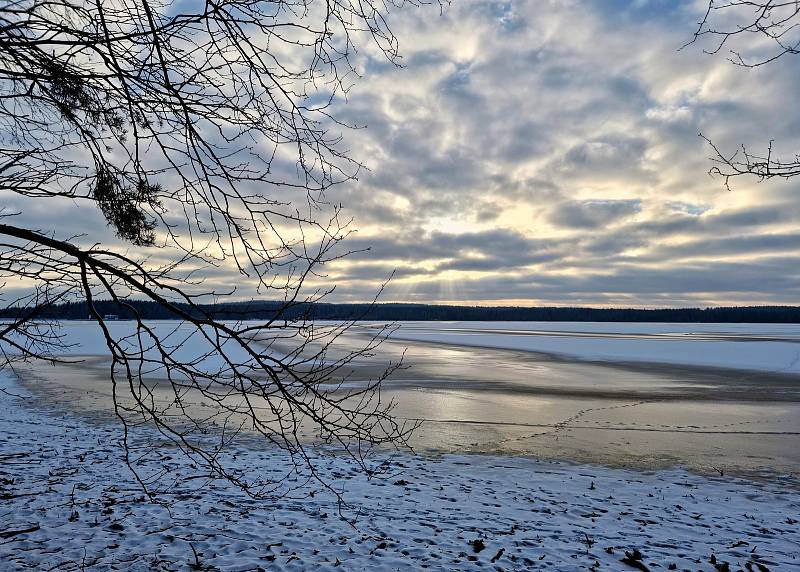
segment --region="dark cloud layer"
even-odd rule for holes
[[[641,211],[641,201],[637,199],[631,200],[601,200],[571,201],[556,205],[548,219],[555,225],[576,229],[595,229],[604,227],[637,214]]]

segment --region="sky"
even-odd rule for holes
[[[770,66],[750,70],[730,64],[725,50],[715,56],[704,53],[712,45],[700,43],[680,49],[693,36],[705,2],[643,1],[494,2],[474,0],[454,3],[440,14],[438,7],[402,10],[391,21],[400,43],[404,67],[398,70],[376,58],[364,57],[363,76],[340,113],[368,128],[346,136],[351,150],[372,169],[343,193],[360,229],[350,247],[371,247],[370,252],[352,257],[332,272],[344,299],[362,300],[379,279],[395,271],[384,300],[478,304],[663,306],[798,303],[800,291],[800,180],[734,180],[730,192],[719,177],[710,177],[712,148],[697,134],[702,133],[731,153],[741,144],[762,151],[773,138],[775,150],[791,158],[800,147],[800,109],[796,104],[799,62],[786,58]]]
[[[800,149],[799,58],[785,57],[771,65],[749,70],[728,62],[725,50],[714,56],[703,52],[710,44],[683,45],[690,40],[707,5],[704,1],[647,0],[537,1],[455,0],[448,6],[409,7],[391,12],[388,20],[399,42],[402,67],[395,66],[373,47],[362,44],[354,61],[361,75],[344,100],[336,101],[331,111],[338,118],[365,128],[343,132],[343,148],[368,167],[355,181],[333,189],[327,199],[343,205],[357,232],[346,241],[345,248],[359,252],[328,266],[317,285],[337,284],[330,301],[369,301],[391,275],[380,301],[502,305],[569,305],[658,307],[797,303],[800,297],[800,179],[764,181],[737,178],[727,190],[722,179],[710,176],[712,148],[698,134],[707,136],[721,149],[732,152],[741,144],[760,152],[774,139],[775,152],[791,158]],[[68,236],[105,227],[98,212],[74,215],[50,201],[27,206],[24,215],[35,226]],[[207,286],[221,290],[243,281],[235,271],[224,267],[207,271]],[[236,296],[247,298],[254,294],[243,287]],[[739,46],[758,51],[758,43]]]

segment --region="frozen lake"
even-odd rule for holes
[[[702,471],[762,471],[796,472],[800,467],[800,377],[797,367],[800,329],[794,325],[547,323],[403,323],[390,347],[405,347],[410,369],[400,372],[390,384],[400,405],[398,413],[428,420],[416,438],[426,446],[458,450],[502,452],[642,468],[658,468],[676,464]]]
[[[376,355],[353,365],[353,382],[374,375],[387,360],[404,356],[406,366],[386,382],[384,393],[397,401],[396,415],[424,422],[412,441],[417,450],[513,454],[648,469],[677,465],[704,472],[799,472],[800,464],[800,325],[722,324],[529,323],[404,323]],[[73,352],[87,357],[84,363],[53,368],[34,365],[21,370],[26,385],[43,396],[85,413],[104,412],[110,401],[107,366],[86,322],[66,323],[71,339],[82,342]],[[371,330],[369,325],[360,325],[343,338],[341,351],[359,346]],[[111,326],[124,331],[126,323],[120,322]]]

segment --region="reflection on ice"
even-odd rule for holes
[[[785,326],[749,327],[762,339],[751,339],[746,326],[736,325],[733,332],[722,331],[722,325],[686,325],[686,332],[677,331],[676,325],[628,324],[569,324],[573,328],[596,331],[578,332],[600,337],[608,354],[630,352],[630,335],[643,344],[667,336],[666,342],[685,346],[690,357],[696,354],[693,344],[717,344],[723,356],[738,352],[755,367],[745,370],[662,363],[681,360],[672,353],[654,362],[580,359],[540,352],[482,347],[474,342],[493,335],[495,345],[510,345],[506,337],[534,339],[546,346],[560,341],[567,350],[575,339],[559,325],[555,336],[536,323],[528,331],[517,324],[506,333],[469,332],[452,338],[452,324],[402,327],[398,335],[385,342],[380,351],[351,365],[346,386],[355,387],[381,372],[388,362],[403,359],[407,367],[395,373],[384,385],[384,398],[395,399],[397,416],[425,421],[412,440],[416,450],[510,453],[647,468],[678,464],[699,470],[756,471],[765,469],[789,472],[800,471],[800,375],[769,372],[758,366],[765,360],[759,351],[774,352],[777,343],[798,347],[798,328]],[[108,363],[91,356],[78,366],[52,368],[33,365],[23,372],[31,389],[86,413],[99,413],[109,408]],[[345,352],[360,346],[369,328],[358,328],[342,338],[339,351]],[[151,381],[155,390],[169,394],[156,375]],[[435,343],[400,338],[431,338]],[[698,330],[701,336],[676,337]],[[473,345],[458,345],[467,336]],[[78,330],[86,324],[68,324]]]

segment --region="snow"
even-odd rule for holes
[[[648,569],[713,570],[727,561],[733,569],[782,570],[800,567],[800,497],[795,479],[775,477],[768,482],[750,482],[732,477],[707,478],[676,470],[642,473],[606,468],[540,462],[526,458],[451,455],[440,457],[384,455],[393,470],[387,478],[368,480],[339,456],[318,456],[324,478],[342,490],[349,505],[342,511],[355,525],[340,518],[334,495],[311,485],[290,497],[267,502],[249,499],[220,482],[184,478],[193,471],[185,459],[165,449],[159,457],[176,483],[162,498],[170,507],[145,502],[142,493],[120,463],[119,428],[60,413],[35,401],[0,393],[0,499],[0,568],[4,570],[110,570],[395,570],[400,569],[467,570],[479,569],[634,570],[620,561],[637,549]],[[243,449],[236,452],[236,463],[267,474],[281,470],[285,459],[270,449]],[[8,378],[0,384],[14,394],[24,391]]]
[[[134,357],[140,354],[147,365],[144,369],[145,374],[153,377],[164,376],[163,358],[155,345],[153,335],[158,336],[162,349],[175,361],[192,365],[195,369],[218,375],[228,375],[229,366],[211,340],[215,339],[215,332],[197,327],[189,323],[175,320],[153,320],[146,323],[151,332],[137,331],[136,322],[127,320],[115,320],[104,323],[111,338],[124,350]],[[93,321],[65,321],[55,322],[55,330],[63,347],[52,348],[55,353],[76,361],[85,356],[108,356],[109,350],[102,329]],[[228,359],[239,364],[249,364],[252,358],[241,346],[226,338],[222,338],[221,344]],[[261,344],[256,347],[262,356],[285,360],[288,356],[276,348]],[[0,340],[0,353],[14,355],[17,350]],[[278,332],[287,338],[291,332]]]
[[[628,553],[649,570],[724,570],[723,561],[733,570],[800,569],[800,483],[795,476],[770,475],[761,480],[700,476],[678,469],[643,472],[505,456],[380,454],[373,462],[390,467],[387,476],[369,479],[345,458],[320,449],[313,454],[323,479],[341,493],[347,504],[339,511],[338,497],[315,482],[291,481],[292,494],[269,501],[251,499],[224,482],[196,478],[198,468],[174,450],[164,447],[143,463],[148,472],[167,470],[160,504],[148,502],[123,462],[119,426],[66,413],[55,403],[15,396],[25,390],[5,373],[0,383],[0,459],[0,570],[218,570],[393,570],[404,569],[461,570],[479,569],[636,570],[622,561]],[[585,360],[647,361],[799,373],[800,326],[784,325],[453,322],[449,323],[404,323],[393,338],[552,353]],[[280,451],[241,445],[227,454],[234,466],[267,477],[284,473],[288,461]],[[103,354],[105,344],[91,323],[64,324],[72,355]],[[130,323],[111,323],[116,335],[130,332]],[[199,351],[193,340],[177,351]],[[166,332],[175,322],[155,325]]]
[[[646,362],[693,366],[705,366],[793,374],[800,374],[800,324],[711,324],[591,322],[401,322],[391,338],[397,341],[431,342],[448,344],[545,353],[586,361]],[[154,321],[149,323],[160,336],[164,336],[176,359],[192,360],[210,351],[197,365],[212,370],[223,367],[223,362],[216,359],[209,343],[193,327],[173,321]],[[61,330],[67,343],[71,344],[67,351],[73,355],[104,355],[108,351],[99,328],[92,322],[61,322]],[[134,340],[124,341],[133,331],[133,322],[113,321],[107,324],[113,337],[130,345]],[[244,353],[232,344],[227,344],[226,350],[234,360],[246,360]],[[260,349],[277,358],[285,358],[278,348]],[[152,349],[144,353],[149,358],[156,357]],[[321,328],[329,323],[319,322]],[[9,349],[0,344],[0,350]]]
[[[405,322],[391,337],[395,340],[438,343],[546,353],[582,360],[662,363],[692,366],[706,366],[794,374],[800,373],[800,324],[712,324],[541,322]]]

